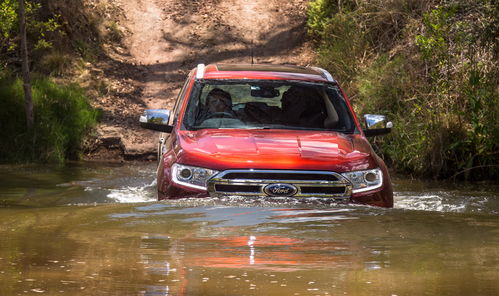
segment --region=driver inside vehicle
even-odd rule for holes
[[[206,99],[206,108],[208,112],[212,114],[215,113],[228,113],[233,114],[232,107],[232,102],[231,95],[227,92],[223,90],[218,88],[214,88],[214,89],[210,91]]]
[[[237,118],[232,108],[232,100],[231,95],[227,92],[219,88],[213,88],[208,94],[204,105],[200,113],[197,117],[197,122],[202,122],[208,119],[215,118]]]

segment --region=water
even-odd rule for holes
[[[240,198],[210,199],[189,199],[160,202],[155,201],[155,164],[114,165],[76,163],[63,167],[21,166],[0,166],[0,295],[306,295],[499,295],[499,186],[495,184],[458,185],[395,179],[395,209],[384,209],[365,206],[340,204],[319,200],[299,201],[292,199],[256,200]]]

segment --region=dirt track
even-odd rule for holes
[[[306,0],[194,0],[190,1],[176,0],[122,0],[114,2],[124,11],[119,25],[127,30],[123,42],[129,55],[122,54],[118,57],[125,80],[131,81],[131,85],[139,90],[130,92],[132,95],[118,96],[104,102],[99,106],[112,115],[99,127],[98,132],[101,142],[110,141],[112,147],[119,148],[123,158],[138,158],[155,155],[157,140],[157,133],[138,128],[138,117],[145,108],[171,108],[181,85],[189,71],[199,63],[251,63],[252,59],[256,63],[270,63],[308,65],[313,59],[310,48],[305,41]],[[128,118],[121,120],[125,113]]]

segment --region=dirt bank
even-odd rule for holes
[[[200,1],[164,0],[121,0],[113,2],[122,13],[117,22],[124,35],[122,42],[123,47],[109,48],[109,60],[101,64],[98,74],[111,80],[111,91],[96,102],[96,106],[104,110],[103,121],[87,145],[87,157],[94,159],[154,159],[157,142],[157,133],[141,129],[138,125],[138,118],[145,108],[171,108],[181,85],[189,71],[199,63],[250,63],[252,59],[256,63],[269,63],[307,65],[313,61],[313,53],[305,40],[306,0],[290,0],[285,2],[276,0],[208,0]]]

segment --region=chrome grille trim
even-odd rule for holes
[[[298,192],[292,197],[318,197],[325,198],[346,199],[350,198],[352,191],[352,186],[350,182],[338,173],[327,171],[314,171],[292,170],[271,170],[240,169],[236,170],[226,170],[219,173],[213,177],[208,181],[207,188],[211,197],[232,196],[268,196],[264,191],[264,187],[270,184],[280,183],[291,184],[298,188]],[[258,178],[250,179],[226,179],[223,177],[229,174],[233,175],[238,173],[246,174],[251,173],[252,175],[265,174],[286,175],[291,176],[294,174],[300,175],[309,174],[317,177],[312,180],[307,180],[279,179],[275,178],[269,179]],[[344,193],[325,194],[327,193],[302,193],[301,189],[307,187],[345,187]],[[246,186],[258,186],[258,192],[240,192],[232,191],[228,192],[220,191],[216,191],[215,185]],[[323,180],[323,178],[327,178],[333,175],[337,181]]]

